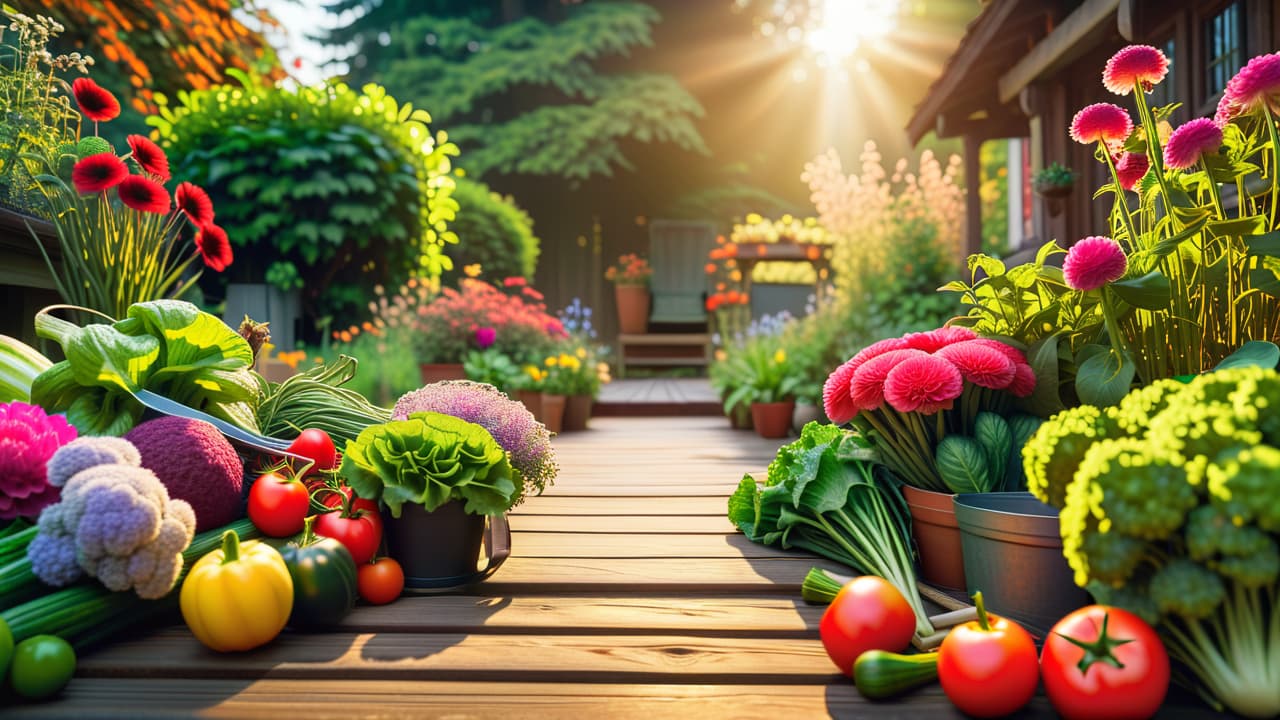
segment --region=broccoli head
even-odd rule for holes
[[[1184,533],[1186,547],[1191,558],[1206,565],[1219,573],[1248,587],[1266,587],[1275,584],[1280,574],[1280,549],[1269,534],[1252,525],[1235,525],[1231,516],[1218,506],[1203,505],[1190,512]]]
[[[1209,617],[1226,597],[1226,587],[1221,577],[1206,567],[1186,558],[1177,558],[1157,570],[1151,579],[1149,591],[1152,599],[1161,612],[1176,614],[1188,619],[1203,619]]]
[[[1037,430],[1023,449],[1022,455],[1028,488],[1038,499],[1054,507],[1063,508],[1068,488],[1082,459],[1094,442],[1113,433],[1116,428],[1115,422],[1098,408],[1091,406],[1080,406],[1057,414]]]
[[[1228,515],[1234,524],[1243,525],[1256,524],[1261,530],[1272,533],[1280,532],[1280,449],[1267,445],[1231,449],[1220,455],[1218,461],[1207,466],[1205,473],[1209,493],[1212,503]]]
[[[1186,468],[1179,459],[1142,439],[1126,438],[1099,440],[1085,453],[1074,481],[1068,490],[1065,511],[1084,512],[1096,519],[1100,531],[1106,533],[1111,531],[1146,540],[1162,540],[1180,528],[1188,512],[1201,502],[1195,487],[1188,481]]]

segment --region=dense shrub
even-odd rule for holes
[[[446,246],[445,253],[452,259],[455,272],[459,277],[464,266],[479,264],[487,276],[494,277],[523,277],[531,280],[536,269],[540,241],[533,233],[533,220],[509,197],[500,195],[481,182],[463,178],[457,180],[452,196],[458,205],[457,218],[449,225],[461,242]]]
[[[399,104],[378,85],[367,85],[359,92],[341,83],[294,90],[269,86],[240,72],[228,71],[240,81],[240,87],[224,86],[179,94],[175,105],[158,96],[160,115],[150,119],[175,166],[174,173],[208,189],[218,210],[218,219],[235,245],[240,272],[232,281],[271,282],[285,290],[304,288],[304,311],[313,318],[332,316],[338,325],[357,316],[377,283],[398,284],[415,272],[436,277],[451,266],[442,246],[457,239],[446,227],[456,212],[449,158],[457,149],[442,135],[432,136],[427,112]]]

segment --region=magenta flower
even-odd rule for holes
[[[1216,153],[1223,143],[1223,132],[1220,126],[1208,118],[1198,118],[1185,123],[1174,131],[1164,149],[1165,164],[1170,168],[1179,170],[1189,168],[1195,165],[1205,153]]]
[[[1134,190],[1150,168],[1150,163],[1146,155],[1141,153],[1124,152],[1116,161],[1116,169],[1119,181],[1123,188],[1130,191]]]
[[[999,341],[987,338],[976,338],[968,342],[993,349],[1006,357],[1015,364],[1024,364],[1027,362],[1024,354],[1018,349]]]
[[[1264,106],[1275,110],[1280,99],[1280,53],[1256,56],[1248,62],[1228,83],[1218,109],[1218,114],[1226,116],[1224,121],[1239,114],[1250,112]]]
[[[1091,291],[1102,287],[1122,277],[1127,267],[1127,259],[1120,245],[1110,237],[1094,236],[1080,240],[1068,252],[1063,264],[1064,277],[1068,286],[1081,291]]]
[[[963,379],[959,370],[950,362],[938,356],[922,355],[903,360],[890,371],[884,380],[884,397],[893,408],[901,412],[917,412],[928,415],[951,408],[963,390]]]
[[[1015,373],[1015,363],[1008,357],[992,347],[972,341],[953,344],[940,349],[935,355],[952,363],[960,372],[964,380],[979,386],[994,389],[1006,389],[1013,380]]]
[[[1015,365],[1015,372],[1013,380],[1007,389],[1013,395],[1021,398],[1030,396],[1034,392],[1037,382],[1037,378],[1033,368],[1029,365],[1025,363],[1020,363]]]
[[[477,346],[481,349],[487,349],[495,343],[496,339],[496,329],[492,327],[478,327],[475,331],[475,341]]]
[[[887,375],[899,364],[912,357],[926,357],[928,353],[915,349],[900,349],[890,351],[869,360],[858,367],[850,382],[849,391],[852,404],[857,410],[874,410],[880,407],[885,399],[884,386]]]
[[[850,395],[850,385],[856,366],[851,359],[840,366],[830,374],[824,385],[823,392],[823,405],[826,416],[835,424],[839,425],[849,422],[857,414],[858,410],[853,404]]]
[[[904,338],[888,338],[873,343],[857,353],[849,362],[853,364],[855,369],[867,361],[873,358],[894,350],[906,348],[907,344]]]
[[[944,347],[960,342],[968,341],[977,337],[976,333],[969,328],[958,326],[952,326],[921,333],[910,333],[902,338],[906,347],[922,350],[928,353],[933,353]]]
[[[61,415],[47,415],[43,409],[37,406],[15,401],[0,405],[0,519],[10,520],[20,516],[35,518],[44,507],[58,501],[61,489],[48,483],[46,463],[56,450],[77,437],[77,430]]]
[[[1118,95],[1127,95],[1140,84],[1144,92],[1151,92],[1153,86],[1164,79],[1168,71],[1169,61],[1162,51],[1149,45],[1131,45],[1119,51],[1109,59],[1103,72],[1103,84],[1111,92]]]
[[[1132,133],[1133,127],[1132,119],[1126,111],[1116,105],[1108,103],[1096,103],[1081,109],[1073,118],[1070,129],[1070,137],[1077,142],[1084,144],[1090,144],[1098,142],[1109,143],[1121,143]]]

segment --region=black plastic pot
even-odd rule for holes
[[[981,589],[989,612],[1008,617],[1042,634],[1068,613],[1091,602],[1089,594],[1074,584],[1073,574],[1063,555],[1057,509],[1040,502],[1028,492],[957,494],[953,504],[960,531],[967,591],[971,594]]]
[[[510,553],[510,532],[505,516],[488,516],[465,514],[463,502],[451,501],[429,513],[420,505],[405,503],[399,518],[392,517],[388,510],[382,511],[389,554],[399,562],[404,572],[406,592],[439,592],[466,587],[487,578],[503,563]],[[479,557],[482,546],[488,549],[485,566],[479,567]]]

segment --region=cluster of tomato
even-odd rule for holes
[[[1048,699],[1059,714],[1068,719],[1105,717],[1140,719],[1154,717],[1164,700],[1170,680],[1170,663],[1166,650],[1153,629],[1138,616],[1119,608],[1095,605],[1079,609],[1062,618],[1047,635],[1039,657],[1032,636],[1018,624],[986,612],[979,592],[975,595],[978,619],[950,629],[937,651],[903,656],[916,630],[916,615],[897,588],[879,577],[867,576],[853,579],[840,590],[820,620],[820,635],[829,656],[846,676],[853,677],[861,693],[877,700],[938,679],[949,700],[961,711],[973,717],[1001,717],[1018,711],[1032,699],[1042,678]]]
[[[288,448],[288,453],[310,459],[314,464],[303,478],[284,469],[269,471],[258,477],[250,491],[248,501],[248,517],[264,535],[275,538],[292,537],[303,531],[307,518],[312,517],[314,535],[335,540],[348,550],[357,568],[359,597],[372,604],[384,604],[395,600],[403,590],[404,576],[399,564],[389,556],[375,557],[382,543],[382,520],[376,502],[358,497],[335,477],[339,459],[333,441],[323,430],[309,429],[303,431]]]

